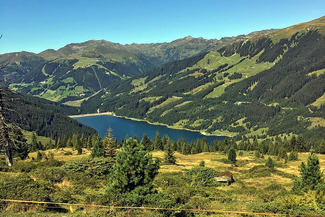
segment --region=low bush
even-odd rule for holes
[[[47,181],[53,184],[56,183],[61,182],[66,175],[67,175],[64,169],[59,167],[46,167],[42,168],[38,168],[34,173],[37,177]]]
[[[191,183],[191,185],[212,186],[217,184],[214,178],[218,175],[216,171],[214,169],[205,167],[202,167],[198,166],[200,167],[195,167],[186,172],[186,176],[187,180]]]
[[[26,175],[20,175],[16,177],[0,177],[0,198],[5,199],[16,199],[23,200],[46,201],[50,201],[50,200],[49,196],[52,191],[50,186],[48,184],[40,182],[35,181],[30,177]]]
[[[114,162],[112,160],[104,158],[84,158],[82,159],[81,159],[69,162],[63,165],[63,169],[64,169],[69,172],[74,172],[72,173],[80,172],[84,173],[86,176],[91,177],[99,178],[103,179],[108,177],[107,176],[110,172]]]

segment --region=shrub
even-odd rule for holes
[[[57,167],[46,167],[42,168],[38,168],[35,172],[36,176],[44,180],[48,181],[53,184],[56,183],[61,182],[66,175],[67,175],[63,168]]]
[[[25,200],[44,201],[48,201],[50,200],[49,196],[51,192],[50,186],[48,186],[48,184],[34,181],[33,179],[26,175],[20,175],[16,177],[0,177],[0,198],[5,199],[9,199],[7,198],[14,199]]]
[[[67,163],[63,165],[63,169],[64,169],[69,172],[78,173],[80,172],[89,177],[101,178],[105,178],[109,174],[111,170],[113,165],[113,161],[109,159],[103,158],[91,158],[93,159],[87,158],[83,158],[81,159],[72,161]]]
[[[271,157],[269,157],[266,162],[265,166],[273,170],[274,168],[274,163]]]
[[[298,159],[298,153],[293,151],[291,152],[290,153],[288,159],[290,161],[297,161]]]
[[[216,183],[214,179],[217,175],[217,173],[214,169],[205,167],[195,167],[186,172],[186,177],[191,183],[191,185],[211,186],[215,185]]]
[[[42,155],[40,151],[37,151],[37,155],[36,159],[37,161],[41,161],[43,156]]]
[[[235,149],[231,148],[228,153],[228,160],[232,162],[233,163],[237,162],[236,161],[236,153]]]

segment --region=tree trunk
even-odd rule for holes
[[[3,151],[4,151],[5,155],[6,164],[10,167],[12,167],[13,163],[12,154],[12,149],[9,136],[8,129],[4,121],[4,118],[2,112],[2,107],[0,104],[0,150]]]

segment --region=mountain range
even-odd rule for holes
[[[71,44],[57,50],[47,50],[37,54],[26,52],[12,53],[0,55],[0,64],[7,65],[0,75],[6,78],[10,89],[25,94],[29,94],[57,102],[73,106],[83,113],[112,111],[118,115],[166,124],[172,127],[190,129],[216,135],[265,137],[295,133],[317,138],[325,137],[325,16],[315,20],[286,28],[261,31],[235,37],[208,40],[201,38],[186,37],[169,43],[135,44],[123,45],[102,40]]]

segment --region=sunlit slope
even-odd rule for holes
[[[113,111],[118,114],[166,124],[176,127],[198,130],[207,133],[228,135],[232,136],[241,135],[264,137],[290,133],[312,135],[321,135],[324,127],[321,121],[325,117],[323,96],[325,89],[325,76],[324,72],[325,52],[325,38],[322,33],[322,25],[312,28],[304,24],[294,28],[297,32],[278,41],[273,40],[274,34],[281,35],[283,30],[272,31],[249,39],[234,43],[217,50],[208,52],[199,56],[170,63],[156,69],[136,78],[126,80],[107,93],[93,97],[82,104],[84,111]],[[324,18],[316,21],[316,23],[324,22]]]

